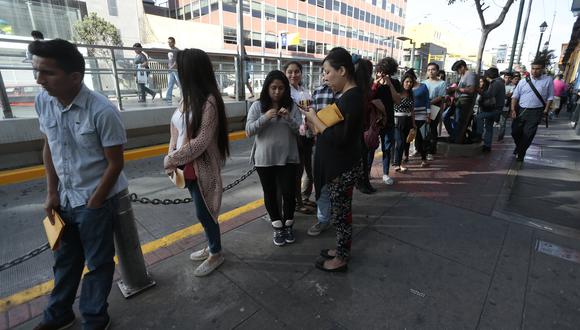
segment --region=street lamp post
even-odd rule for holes
[[[536,55],[537,56],[539,55],[540,47],[544,32],[545,32],[547,27],[547,23],[544,21],[540,26],[540,33],[541,31],[540,37],[537,48]]]
[[[415,43],[413,40],[413,39],[407,37],[401,36],[402,37],[397,37],[397,39],[402,41],[406,41],[408,40],[411,44],[412,48],[411,51],[410,60],[411,64],[411,68],[414,68],[415,62]]]

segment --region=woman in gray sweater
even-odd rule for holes
[[[274,231],[273,240],[274,244],[278,246],[293,243],[295,239],[292,229],[295,206],[295,189],[294,185],[297,166],[300,162],[297,143],[297,138],[302,119],[301,114],[291,97],[289,81],[283,72],[275,70],[267,75],[260,95],[260,99],[252,105],[249,111],[245,129],[248,137],[255,136],[250,158],[258,173],[264,194],[265,207],[270,217]],[[282,193],[283,205],[281,212],[277,198],[277,188],[279,184]]]

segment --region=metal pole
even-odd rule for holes
[[[522,37],[519,45],[518,52],[518,58],[517,63],[521,64],[521,56],[526,35],[529,18],[531,10],[531,8],[533,0],[529,0],[526,17],[525,19],[523,28],[522,33]]]
[[[118,222],[115,229],[115,236],[116,254],[119,260],[118,267],[122,278],[117,283],[120,290],[125,298],[129,298],[157,284],[149,275],[146,269],[134,216],[129,195],[129,190],[125,189],[119,195],[119,199]]]
[[[35,22],[33,12],[32,14],[31,1],[26,1],[27,6],[29,15],[31,21],[32,27],[33,30],[37,30]]]
[[[541,32],[540,38],[538,44],[536,54],[537,57],[539,54],[540,47],[544,32]]]
[[[0,95],[1,107],[2,105],[4,119],[9,119],[14,118],[11,108],[11,105],[10,105],[8,96],[6,92],[6,88],[3,80],[1,70],[0,73]]]
[[[313,67],[313,63],[311,60],[309,63],[309,84],[308,88],[311,90],[315,89],[314,88],[313,83],[313,73],[314,75]]]
[[[236,98],[238,101],[245,100],[244,76],[244,61],[243,57],[245,54],[243,33],[243,0],[239,0],[237,4],[237,28],[238,60],[238,64],[236,72],[236,82],[238,93]]]
[[[513,40],[511,52],[509,65],[508,68],[508,72],[512,72],[513,64],[514,63],[515,49],[517,47],[517,43],[519,32],[521,21],[522,14],[524,6],[525,0],[520,0],[520,5],[518,13],[518,15],[516,23],[516,27]]]
[[[235,93],[235,98],[236,100],[240,100],[240,92],[241,92],[239,84],[239,74],[238,76],[239,70],[239,66],[240,66],[239,62],[239,58],[240,57],[236,56],[234,58],[234,70],[236,74]]]
[[[394,44],[395,43],[394,36],[391,36],[390,39],[390,57],[393,58]]]
[[[415,69],[414,68],[415,64],[415,42],[411,42],[412,47],[410,60],[411,62],[411,68]]]
[[[123,109],[121,94],[118,77],[117,67],[116,63],[116,59],[114,49],[110,48],[112,63],[112,69],[114,77],[115,87],[115,92],[117,100],[119,110],[122,111]]]

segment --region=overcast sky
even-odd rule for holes
[[[478,47],[480,34],[480,24],[476,9],[474,0],[457,1],[454,5],[448,5],[448,0],[408,0],[407,5],[406,26],[413,25],[423,22],[429,22],[446,25],[448,28],[460,31],[466,35],[473,35],[474,46]],[[541,44],[548,40],[551,29],[553,28],[550,40],[550,49],[554,49],[559,58],[561,44],[569,42],[573,25],[576,19],[570,11],[572,0],[532,0],[532,5],[522,57],[524,61],[529,53],[535,53],[540,35],[539,27],[544,20],[548,25]],[[491,32],[486,43],[486,51],[505,43],[511,46],[513,39],[520,2],[525,1],[521,24],[523,28],[528,5],[530,0],[516,0],[510,8],[502,25]],[[494,22],[507,0],[482,0],[490,8],[484,12],[486,23]],[[555,22],[552,27],[553,18]]]

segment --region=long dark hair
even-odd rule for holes
[[[412,99],[414,98],[413,87],[413,86],[417,79],[416,74],[415,76],[414,71],[410,70],[409,70],[403,76],[401,80],[401,84],[404,92],[407,92],[410,98]],[[404,88],[404,82],[407,78],[411,79],[413,83],[409,91]]]
[[[224,103],[217,85],[213,68],[211,61],[208,56],[203,50],[197,49],[186,49],[177,52],[176,61],[178,71],[178,75],[182,90],[183,116],[186,124],[188,138],[195,137],[201,125],[203,107],[210,95],[214,95],[218,116],[218,147],[223,161],[229,154],[229,147],[227,121]],[[191,117],[191,120],[185,120]]]
[[[292,101],[289,81],[285,74],[281,71],[277,70],[272,70],[274,71],[269,72],[265,79],[262,90],[261,90],[259,102],[260,102],[262,114],[266,112],[272,107],[272,101],[269,94],[269,88],[272,83],[276,80],[281,80],[285,88],[284,93],[279,105],[285,108],[290,112],[292,111],[293,99]]]

